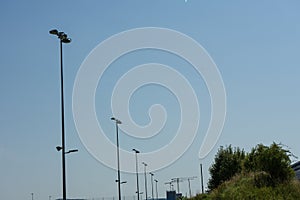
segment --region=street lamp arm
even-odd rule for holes
[[[73,150],[69,150],[68,152],[65,152],[65,154],[74,153],[74,152],[78,152],[78,149],[71,149]]]

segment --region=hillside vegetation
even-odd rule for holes
[[[291,165],[290,156],[292,155],[290,151],[286,150],[280,145],[274,143],[268,147],[260,144],[255,147],[248,154],[238,148],[233,148],[230,146],[226,148],[221,147],[215,157],[215,162],[210,168],[210,173],[211,177],[208,184],[208,190],[206,194],[200,194],[192,198],[192,200],[223,200],[237,200],[241,199],[246,200],[270,200],[289,200],[300,199],[300,182],[295,179],[295,174],[290,165]]]

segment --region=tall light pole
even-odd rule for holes
[[[138,161],[137,154],[141,152],[135,149],[131,149],[135,152],[136,164],[136,176],[137,190],[136,194],[137,192],[137,198],[138,196],[137,200],[141,199],[139,197],[140,195],[139,190],[139,186],[138,171]]]
[[[204,192],[204,188],[203,181],[203,177],[202,164],[200,164],[200,173],[201,181],[201,185],[202,195]]]
[[[147,164],[144,162],[141,163],[144,165],[144,173],[145,187],[145,194],[146,198],[145,199],[147,200],[148,196],[147,195],[147,179],[146,170]]]
[[[122,124],[122,122],[114,117],[111,117],[111,120],[115,121],[116,131],[117,148],[117,163],[118,173],[117,171],[118,175],[118,181],[117,179],[118,185],[118,200],[121,200],[121,187],[120,172],[120,167],[119,152],[119,141],[118,126],[120,124]]]
[[[152,200],[154,200],[154,193],[153,182],[153,178],[154,174],[152,172],[148,173],[151,175],[151,179],[152,191]]]
[[[191,192],[191,187],[190,180],[193,180],[188,178],[188,183],[189,193],[190,199],[192,195]]]
[[[65,136],[64,117],[64,95],[63,76],[63,51],[62,44],[65,43],[70,43],[71,41],[71,39],[63,32],[58,32],[58,30],[54,29],[49,31],[50,34],[55,35],[59,38],[60,42],[60,69],[61,89],[61,118],[62,122],[61,126],[62,138],[62,146],[61,144],[62,150],[62,169],[63,189],[63,200],[66,200],[66,176],[65,157]]]
[[[158,200],[158,189],[157,184],[158,186],[158,180],[157,179],[153,180],[156,182],[156,200]]]

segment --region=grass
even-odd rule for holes
[[[195,197],[191,198],[191,200],[251,200],[293,200],[300,199],[300,183],[298,180],[294,180],[281,184],[279,184],[273,187],[271,186],[262,186],[264,185],[257,186],[258,178],[260,174],[248,173],[250,174],[240,174],[235,176],[230,180],[223,183],[219,187],[212,191],[206,194],[200,194]]]

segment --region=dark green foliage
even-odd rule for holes
[[[251,150],[251,152],[245,155],[244,151],[237,148],[234,149],[230,146],[226,148],[221,147],[215,157],[214,163],[209,169],[211,176],[208,185],[209,193],[205,194],[199,194],[191,200],[211,200],[244,199],[242,200],[263,199],[286,200],[300,199],[300,182],[294,179],[295,175],[294,172],[290,166],[291,162],[290,160],[291,152],[282,148],[282,146],[274,143],[268,147],[260,144]]]
[[[263,187],[264,186],[274,186],[277,184],[283,183],[290,180],[294,177],[294,173],[290,166],[291,165],[291,161],[289,157],[290,153],[289,151],[284,149],[277,144],[273,143],[270,147],[265,146],[261,144],[257,145],[246,157],[244,163],[244,170],[247,172],[261,172],[265,173],[256,179],[263,182],[256,182],[259,184],[256,186],[263,186],[260,184],[264,183]]]
[[[267,186],[271,186],[272,179],[270,175],[271,174],[269,174],[265,172],[258,172],[254,174],[254,186],[258,187],[259,188]]]
[[[215,157],[215,161],[213,165],[209,169],[211,177],[208,183],[208,187],[210,191],[218,187],[219,185],[228,180],[232,177],[237,173],[240,173],[242,169],[242,161],[244,160],[245,156],[245,155],[244,151],[239,149],[240,148],[234,148],[234,149],[230,146],[226,148],[221,147],[218,151],[217,155]]]

